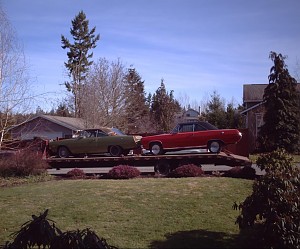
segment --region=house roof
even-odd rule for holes
[[[38,115],[38,117],[40,117],[50,121],[59,125],[63,126],[72,130],[76,130],[85,129],[86,127],[84,120],[80,118],[66,117],[59,116],[45,115]]]
[[[263,102],[258,102],[260,103],[256,104],[253,106],[247,109],[242,111],[241,113],[240,111],[240,114],[244,114],[250,111],[251,110],[256,108],[265,103],[266,102],[261,101]]]
[[[47,115],[39,114],[41,115],[37,115],[28,120],[10,128],[11,129],[21,126],[38,118],[41,118],[49,121],[59,125],[67,128],[71,130],[77,130],[84,129],[86,128],[84,120],[79,118],[66,117],[58,116]]]

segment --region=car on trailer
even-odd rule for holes
[[[55,155],[61,158],[76,157],[88,156],[93,155],[104,155],[108,153],[110,156],[117,157],[124,155],[128,155],[131,150],[135,149],[140,147],[141,136],[126,135],[118,129],[116,128],[100,127],[102,128],[92,129],[79,130],[72,138],[68,139],[54,140],[49,142],[49,150],[51,155]]]
[[[141,142],[142,148],[145,150],[149,150],[151,154],[156,155],[160,155],[172,151],[177,151],[181,150],[205,148],[212,153],[219,153],[223,147],[229,144],[233,144],[239,142],[242,137],[242,133],[236,129],[219,129],[213,125],[207,122],[200,122],[194,122],[180,123],[169,133],[142,137]]]

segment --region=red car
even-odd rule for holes
[[[176,126],[170,134],[164,134],[142,137],[141,142],[143,149],[148,150],[155,155],[163,154],[169,151],[175,151],[187,149],[206,148],[213,153],[219,153],[224,145],[237,143],[241,139],[242,135],[237,129],[219,129],[207,122],[192,122],[187,123],[181,123]]]

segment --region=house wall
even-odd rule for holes
[[[64,138],[71,137],[72,135],[72,130],[54,123],[47,120],[39,117],[14,128],[11,131],[11,135],[12,139],[32,139],[35,137],[41,137],[49,139],[54,139],[58,137],[60,138]]]
[[[249,136],[248,142],[249,144],[249,152],[251,153],[255,152],[256,149],[257,151],[258,145],[257,140],[259,128],[263,123],[262,121],[264,113],[265,113],[264,105],[261,105],[251,110],[247,113],[247,124]],[[258,117],[261,116],[261,118]]]

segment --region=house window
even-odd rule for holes
[[[255,114],[256,116],[256,137],[258,137],[258,134],[261,126],[264,124],[263,119],[263,114],[261,113],[257,113]]]

